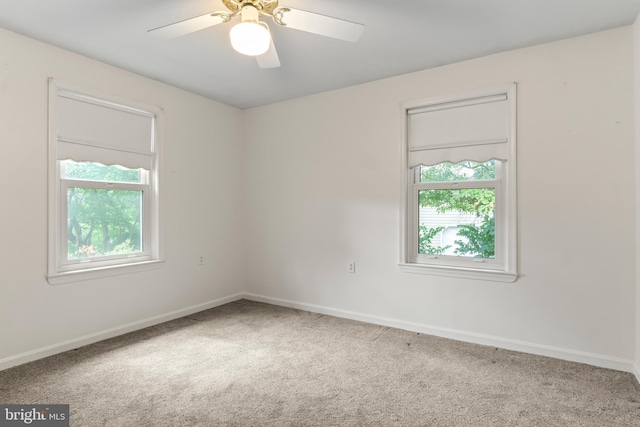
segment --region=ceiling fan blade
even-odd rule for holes
[[[296,9],[284,7],[276,9],[273,13],[275,18],[275,22],[286,27],[292,28],[329,37],[347,41],[354,42],[358,40],[364,31],[365,25],[332,17]]]
[[[280,63],[276,49],[272,38],[270,44],[270,45],[268,50],[263,54],[259,56],[256,56],[256,60],[258,64],[259,68],[263,69],[274,68],[280,67]]]
[[[163,26],[149,30],[147,32],[165,39],[170,39],[178,37],[207,28],[227,21],[229,20],[229,14],[223,12],[219,13],[214,12]]]

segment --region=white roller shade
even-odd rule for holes
[[[508,156],[509,114],[507,94],[500,94],[466,100],[432,105],[408,110],[408,155],[409,167],[420,165],[432,165],[447,161],[453,163],[469,160],[481,162],[493,159],[506,160]]]
[[[70,92],[59,91],[56,100],[57,159],[61,160],[88,161],[110,165],[117,164],[133,169],[142,168],[150,170],[152,165],[153,147],[153,129],[154,115],[140,110],[104,102]]]

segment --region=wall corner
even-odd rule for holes
[[[635,251],[635,341],[634,373],[637,379],[640,383],[640,15],[638,15],[633,26],[634,83],[634,110],[635,132],[635,221],[636,229],[635,234],[636,238]]]

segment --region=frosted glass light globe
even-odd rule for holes
[[[258,23],[247,21],[235,25],[231,30],[230,35],[231,43],[233,48],[240,53],[250,56],[258,56],[264,54],[269,48],[271,39],[268,29],[264,26]]]

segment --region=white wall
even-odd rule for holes
[[[635,277],[636,216],[638,189],[634,187],[634,166],[640,168],[640,157],[634,161],[633,29],[629,27],[511,52],[259,108],[244,112],[0,29],[0,144],[5,160],[0,172],[4,188],[0,230],[5,249],[0,257],[0,368],[232,299],[245,289],[253,298],[459,338],[624,369],[640,366],[640,276]],[[400,102],[506,84],[519,81],[519,198],[520,280],[511,284],[407,274],[398,272],[400,173]],[[165,110],[161,211],[164,225],[166,265],[158,270],[53,287],[46,283],[47,77],[137,102],[160,106]],[[346,273],[347,262],[356,260],[356,275]],[[638,28],[635,24],[636,60],[640,59]],[[205,265],[197,266],[197,255],[205,256]]]
[[[136,327],[157,316],[172,316],[171,312],[210,305],[241,291],[243,280],[237,269],[239,224],[236,213],[238,205],[236,164],[240,142],[241,111],[69,52],[0,29],[0,145],[3,159],[0,175],[3,184],[2,207],[0,211],[0,237],[3,247],[0,263],[0,369],[56,350],[61,343],[84,342],[118,332],[122,326]],[[161,216],[164,228],[165,265],[158,270],[51,287],[45,280],[47,255],[47,87],[48,77],[120,98],[164,108],[165,114],[161,177]],[[197,266],[198,254],[204,255],[205,265]]]
[[[636,182],[635,196],[636,204],[636,293],[635,297],[636,305],[635,336],[635,367],[634,372],[639,382],[640,380],[640,15],[633,26],[634,42],[634,57],[635,61],[634,66],[635,88],[634,92],[635,96],[635,160]]]
[[[627,370],[633,368],[635,308],[635,245],[633,71],[632,29],[628,27],[515,51],[258,108],[246,110],[244,191],[248,276],[247,290],[254,298],[460,338]],[[519,281],[509,284],[402,273],[397,269],[399,232],[401,102],[456,93],[518,81],[518,140]],[[356,261],[356,275],[346,273],[347,261]]]

